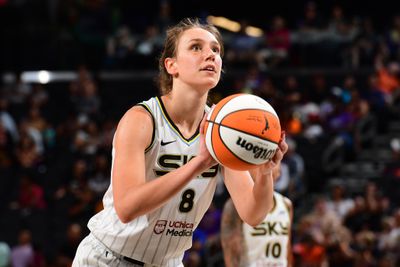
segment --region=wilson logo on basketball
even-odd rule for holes
[[[260,147],[246,140],[239,136],[237,141],[236,144],[237,145],[243,148],[248,151],[252,151],[255,159],[261,158],[262,159],[268,160],[272,158],[275,152],[276,151],[272,149],[268,149]]]

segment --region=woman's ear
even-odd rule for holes
[[[176,61],[174,58],[166,58],[164,61],[165,67],[168,73],[173,76],[176,76],[178,73]]]

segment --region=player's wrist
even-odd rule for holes
[[[202,155],[198,155],[188,162],[189,165],[189,163],[194,165],[195,171],[197,173],[201,173],[209,169],[216,164],[215,160],[210,156],[209,157]]]

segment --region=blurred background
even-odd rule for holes
[[[0,266],[70,266],[78,243],[87,233],[86,223],[93,214],[102,208],[101,198],[109,184],[111,140],[118,120],[131,106],[158,93],[154,80],[157,75],[157,62],[167,27],[188,16],[195,16],[215,24],[222,32],[225,44],[224,73],[221,82],[211,93],[209,101],[215,103],[227,95],[239,92],[256,94],[271,103],[278,112],[290,149],[285,157],[276,190],[290,198],[294,204],[293,247],[296,266],[363,266],[400,267],[400,11],[390,4],[373,2],[305,1],[280,1],[263,3],[251,0],[233,4],[204,0],[170,1],[83,0],[0,0]],[[193,248],[185,254],[185,266],[224,266],[219,238],[221,210],[228,194],[221,183],[210,208],[194,235]]]

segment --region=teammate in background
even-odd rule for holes
[[[272,209],[258,226],[253,227],[242,221],[241,217],[236,210],[231,199],[228,199],[223,210],[221,224],[221,239],[225,263],[226,267],[256,267],[260,266],[293,267],[293,258],[291,248],[291,229],[293,218],[293,209],[292,202],[278,192],[274,192],[274,205]],[[273,176],[275,181],[280,175],[280,164],[273,169]]]
[[[113,141],[111,183],[103,199],[104,209],[92,217],[88,223],[90,234],[79,244],[72,266],[159,266],[182,267],[183,253],[191,247],[193,232],[211,203],[219,175],[224,178],[224,182],[241,217],[250,225],[258,225],[273,206],[273,187],[272,168],[281,161],[287,150],[284,134],[272,161],[258,167],[257,174],[252,176],[246,171],[236,171],[217,165],[205,146],[203,128],[206,114],[209,109],[206,104],[209,90],[215,87],[220,79],[222,65],[223,45],[221,35],[214,26],[200,23],[195,19],[186,19],[168,30],[163,52],[159,61],[161,97],[154,97],[133,107],[125,113],[118,125]]]

